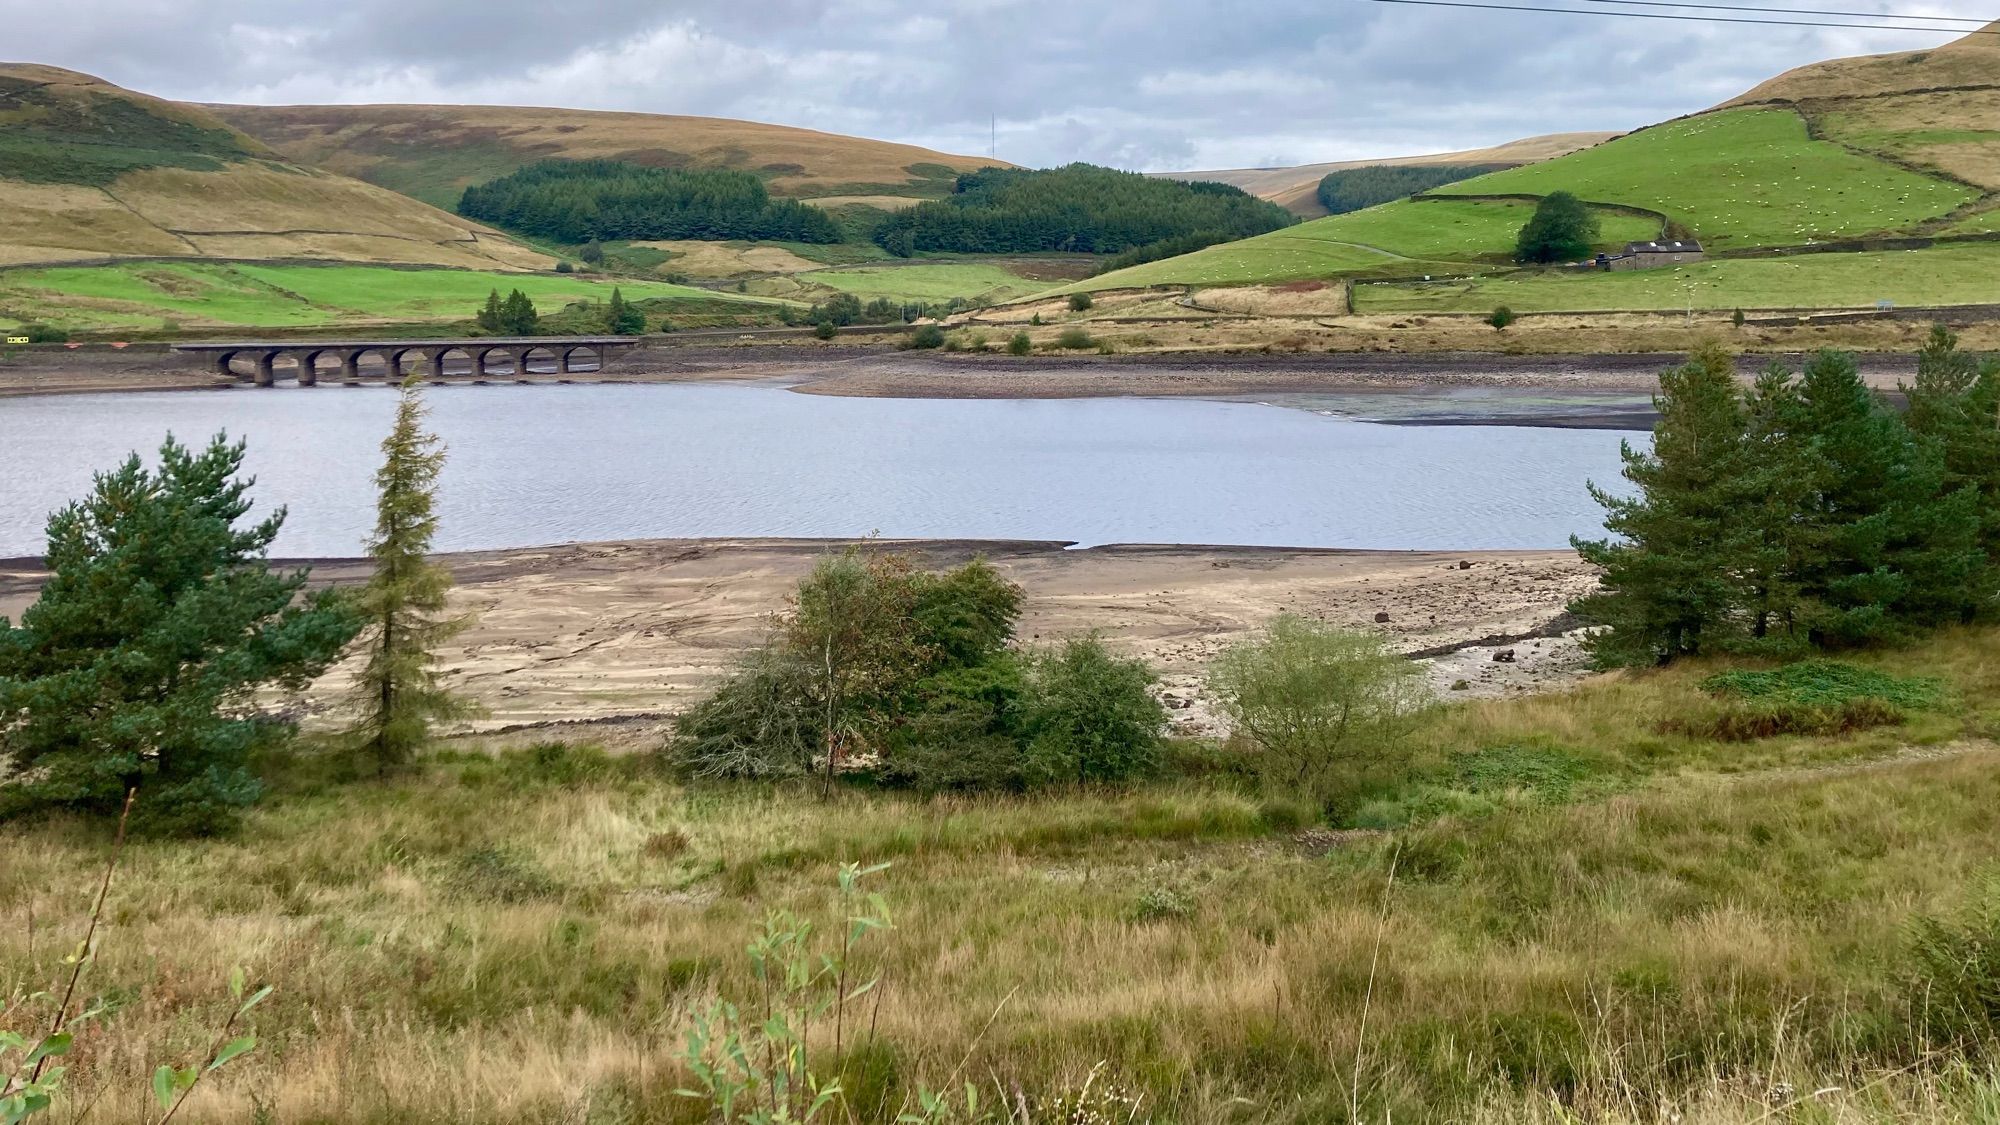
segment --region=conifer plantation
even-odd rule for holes
[[[877,226],[873,241],[891,253],[905,258],[919,252],[1006,253],[1052,251],[1114,254],[1167,244],[1175,253],[1288,227],[1298,220],[1283,209],[1226,184],[1162,179],[1083,164],[1043,170],[993,168],[959,175],[951,196],[893,213]]]
[[[816,243],[840,242],[840,227],[826,212],[793,199],[771,199],[763,181],[750,172],[709,168],[686,169],[649,167],[616,160],[544,160],[485,183],[466,187],[457,210],[463,215],[539,237],[583,245],[607,239],[774,239]]]
[[[428,558],[438,521],[434,510],[436,482],[446,457],[441,440],[424,429],[425,409],[418,380],[404,382],[394,427],[382,446],[384,461],[376,476],[378,492],[376,529],[367,546],[375,565],[373,576],[356,601],[366,627],[362,639],[366,662],[355,683],[354,698],[359,718],[353,734],[381,773],[406,764],[429,740],[434,723],[471,714],[476,708],[441,685],[436,648],[468,626],[471,619],[446,613],[452,580],[448,570]]]

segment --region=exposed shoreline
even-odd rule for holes
[[[730,383],[780,385],[796,393],[842,397],[957,399],[1036,399],[1166,397],[1252,401],[1275,400],[1364,421],[1398,425],[1647,430],[1658,420],[1649,398],[1658,387],[1658,373],[1682,359],[1673,354],[1517,355],[1490,353],[1382,354],[1368,353],[1050,356],[941,355],[852,346],[682,345],[640,347],[604,371],[568,376],[446,375],[445,386],[498,385]],[[0,362],[0,398],[163,391],[230,390],[240,383],[187,365],[172,354],[155,349],[41,352]],[[1911,356],[1864,355],[1864,375],[1877,389],[1891,390],[1913,370]],[[326,379],[311,394],[387,384],[380,372],[350,386]],[[1798,362],[1803,356],[1744,356],[1739,363],[1746,379],[1774,358]],[[272,393],[297,393],[303,389],[281,384]]]
[[[1449,698],[1512,694],[1571,682],[1584,671],[1573,641],[1546,636],[1569,601],[1596,585],[1595,573],[1571,551],[1420,552],[1173,545],[1110,545],[1077,550],[1055,541],[871,541],[862,547],[907,552],[936,567],[984,556],[1028,592],[1019,637],[1029,645],[1092,629],[1155,665],[1182,730],[1213,729],[1199,690],[1203,668],[1221,649],[1282,611],[1385,632],[1403,652],[1454,649],[1432,662],[1432,682]],[[764,635],[797,580],[823,555],[853,542],[781,538],[604,542],[443,555],[458,581],[453,606],[478,614],[478,622],[443,654],[449,678],[490,710],[473,729],[526,736],[552,725],[591,724],[602,736],[637,744],[656,739],[666,716],[683,709]],[[44,578],[39,559],[0,560],[0,613],[17,618]],[[338,668],[306,694],[307,710],[319,724],[336,722],[348,672]],[[365,559],[310,559],[317,581],[349,585],[366,577]],[[1489,639],[1517,636],[1515,662],[1495,663]]]

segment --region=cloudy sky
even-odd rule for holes
[[[1545,132],[1632,128],[1720,102],[1786,68],[1824,58],[1935,46],[1952,35],[1725,25],[1382,5],[1368,0],[927,0],[118,0],[0,0],[0,55],[80,69],[132,88],[179,99],[259,103],[448,102],[552,105],[752,118],[983,155],[996,118],[1000,157],[1035,166],[1081,159],[1144,171],[1307,163],[1469,148]],[[1741,3],[1964,16],[1978,15],[1971,0],[1877,4],[1867,0],[1735,0]],[[1600,7],[1604,0],[1510,0],[1551,6]]]

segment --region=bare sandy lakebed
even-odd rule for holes
[[[1456,649],[1433,660],[1432,677],[1442,695],[1458,697],[1536,690],[1573,681],[1584,669],[1573,637],[1534,636],[1563,629],[1563,605],[1595,584],[1594,573],[1570,551],[1440,553],[1175,546],[1108,546],[1073,551],[1058,543],[922,541],[868,543],[861,549],[904,551],[935,567],[983,556],[1027,591],[1020,639],[1032,645],[1080,631],[1098,631],[1118,649],[1149,659],[1163,674],[1162,692],[1184,731],[1213,729],[1199,689],[1203,668],[1216,653],[1282,611],[1382,630],[1405,652]],[[845,545],[818,541],[752,539],[597,543],[444,556],[459,581],[455,602],[479,618],[444,654],[451,680],[490,710],[473,729],[523,739],[547,736],[552,727],[590,723],[592,736],[630,748],[657,740],[668,717],[701,696],[740,654],[763,639],[797,581],[823,555]],[[38,563],[0,563],[0,613],[18,618],[42,582]],[[347,670],[337,669],[308,691],[304,704],[316,725],[338,723]],[[349,584],[366,576],[360,560],[313,562],[316,579]],[[1512,663],[1492,658],[1513,649]]]

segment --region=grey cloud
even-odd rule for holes
[[[1707,107],[1789,67],[1837,55],[1933,46],[1948,37],[1382,6],[1357,0],[1154,0],[1087,6],[1024,0],[566,0],[67,0],[0,0],[5,56],[72,67],[163,96],[215,101],[452,101],[547,104],[745,117],[983,154],[991,118],[998,118],[1000,156],[1035,165],[1083,159],[1146,170],[1344,159],[1480,146],[1544,132],[1629,128]],[[1941,0],[1918,11],[1975,16],[1971,0]]]

